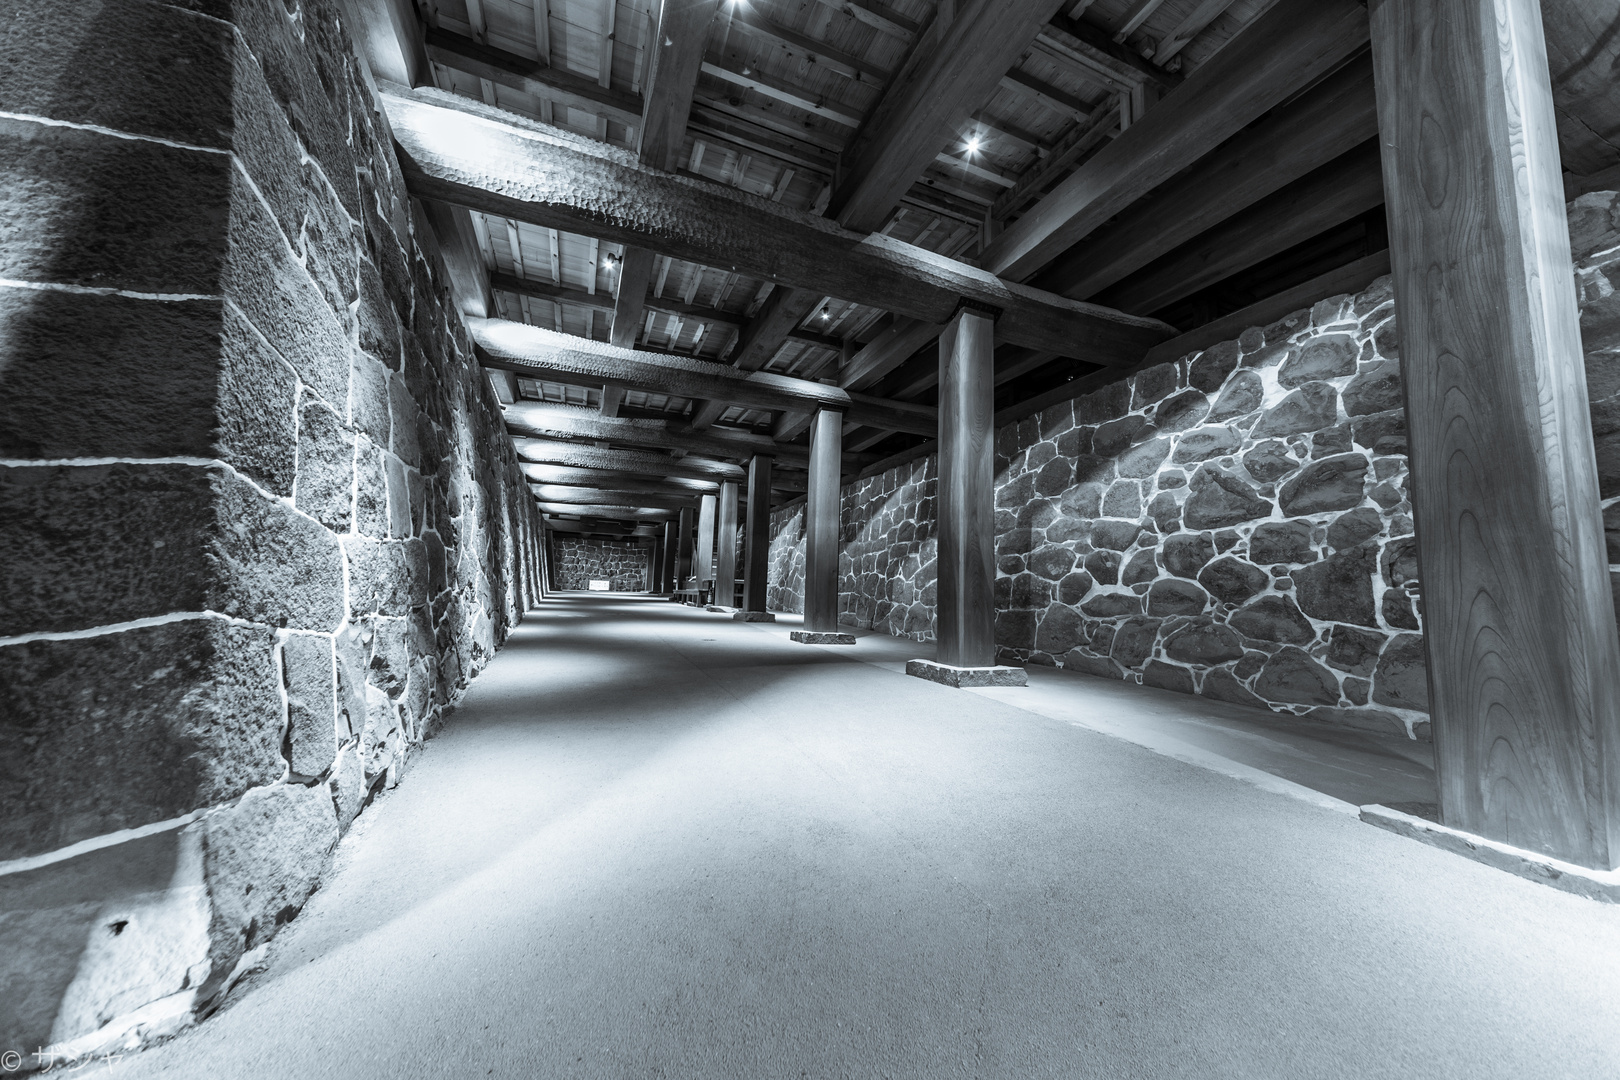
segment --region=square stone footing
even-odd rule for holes
[[[1560,890],[1609,903],[1620,903],[1620,870],[1601,871],[1583,867],[1458,830],[1380,805],[1360,807],[1360,818],[1365,822]]]
[[[738,610],[733,612],[731,616],[734,621],[755,622],[775,622],[775,617],[774,613]]]
[[[906,671],[908,675],[926,679],[957,688],[996,686],[1027,686],[1027,674],[1023,668],[1005,666],[969,667],[958,667],[921,659],[907,661]]]
[[[789,634],[792,640],[799,643],[816,644],[852,645],[857,643],[854,635],[845,633],[830,632],[793,631]]]

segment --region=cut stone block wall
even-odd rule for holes
[[[1406,465],[1404,416],[1392,291],[1386,277],[1359,295],[1335,297],[1266,325],[996,431],[997,642],[1006,660],[1067,668],[1363,728],[1422,736],[1428,729],[1421,599]],[[841,622],[920,639],[933,637],[935,457],[928,456],[845,486],[842,493]],[[1620,594],[1620,194],[1587,195],[1568,206],[1611,568]],[[770,603],[778,611],[802,610],[803,505],[791,504],[773,514]]]
[[[538,523],[495,399],[445,287],[436,244],[412,204],[333,0],[201,0],[179,7],[137,0],[18,0],[0,43],[0,409],[0,701],[0,1047],[90,1047],[164,1033],[205,1007],[315,888],[337,839],[377,789],[392,782],[538,593],[543,561]],[[106,846],[73,859],[71,845]]]
[[[649,580],[651,546],[645,543],[629,541],[617,541],[591,537],[550,534],[551,560],[554,587],[560,590],[587,590],[591,581],[608,580],[614,592],[645,591]]]

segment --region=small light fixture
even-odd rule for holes
[[[965,145],[965,150],[970,156],[976,154],[980,148],[981,142],[979,135],[974,135],[969,138]]]
[[[610,252],[605,255],[601,264],[603,268],[611,270],[617,266],[619,258],[616,254]]]

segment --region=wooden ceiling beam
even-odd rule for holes
[[[1152,62],[1161,67],[1174,57],[1228,8],[1235,0],[1201,0],[1197,7],[1191,12],[1158,43],[1152,57]]]
[[[529,482],[529,490],[540,500],[553,505],[580,504],[676,509],[696,505],[703,493],[699,492],[648,491],[641,485],[620,486],[603,483],[599,486],[586,487]]]
[[[607,448],[542,438],[519,438],[513,443],[521,461],[547,467],[577,471],[592,470],[639,476],[677,478],[700,482],[725,480],[738,481],[745,479],[745,470],[732,463],[691,454],[678,459],[659,453]]]
[[[757,11],[748,3],[736,3],[731,11],[731,26],[750,36],[779,43],[791,50],[797,50],[806,60],[820,68],[834,71],[855,81],[879,85],[889,76],[887,71],[857,55],[844,52],[830,45],[778,24]]]
[[[937,412],[931,407],[886,401],[852,393],[838,387],[765,372],[741,373],[735,369],[696,359],[639,352],[506,320],[467,318],[469,330],[484,366],[513,370],[521,376],[569,381],[585,385],[616,386],[706,401],[714,400],[765,410],[833,408],[846,413],[850,418],[922,434],[937,432]]]
[[[1137,311],[1156,311],[1381,205],[1385,198],[1376,137],[1270,196],[1260,204],[1224,222],[1108,292],[1110,299]]]
[[[1001,310],[997,333],[1010,342],[1081,355],[1103,365],[1131,362],[1155,342],[1173,336],[1173,327],[1003,281],[978,268],[879,235],[861,236],[811,215],[799,213],[716,184],[675,177],[641,166],[632,156],[600,142],[441,91],[384,85],[379,92],[391,121],[408,187],[413,193],[543,227],[587,232],[610,242],[641,245],[668,256],[754,276],[933,323],[947,322],[964,299]]]
[[[1183,81],[1180,75],[1162,70],[1131,49],[1113,41],[1107,32],[1089,23],[1061,14],[1053,16],[1041,34],[1050,41],[1087,58],[1122,81],[1134,85],[1146,82],[1155,84],[1168,92]]]
[[[572,514],[584,517],[626,521],[665,520],[678,516],[679,508],[651,506],[639,506],[630,501],[624,504],[600,503],[579,504],[550,502],[536,498],[536,505],[542,514]]]
[[[780,445],[768,437],[718,428],[692,433],[680,422],[651,419],[604,418],[594,409],[550,403],[515,402],[502,410],[512,434],[543,439],[600,442],[641,450],[672,451],[743,462],[755,454],[774,455],[780,463],[808,468],[807,449]]]
[[[1070,249],[1032,282],[1039,287],[1080,299],[1092,297],[1146,265],[1377,134],[1377,114],[1370,56],[1351,62],[1299,99],[1239,133],[1205,158],[1127,209],[1116,219]]]
[[[606,116],[629,127],[639,128],[643,122],[644,101],[641,95],[600,86],[596,80],[484,44],[441,28],[429,27],[425,29],[424,44],[430,60],[494,83],[522,91],[556,103]]]
[[[1270,109],[1331,70],[1368,41],[1367,10],[1359,0],[1314,0],[1304,4],[1278,4],[1254,21],[1177,88],[1003,232],[984,252],[980,262],[989,270],[1016,280],[1028,279],[1138,198],[1209,152]]]

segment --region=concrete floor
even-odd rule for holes
[[[635,597],[565,596],[531,613],[399,787],[370,809],[342,844],[332,878],[276,941],[267,970],[242,985],[221,1013],[165,1046],[80,1073],[140,1077],[1400,1077],[1600,1077],[1620,1073],[1620,910],[1537,885],[1358,822],[1339,800],[1376,789],[1422,796],[1427,779],[1421,753],[1333,733],[1322,756],[1263,716],[1048,671],[1027,690],[954,691],[892,670],[918,646],[870,636],[845,649],[789,643],[790,624],[757,625]],[[1222,752],[1243,749],[1276,772]]]

